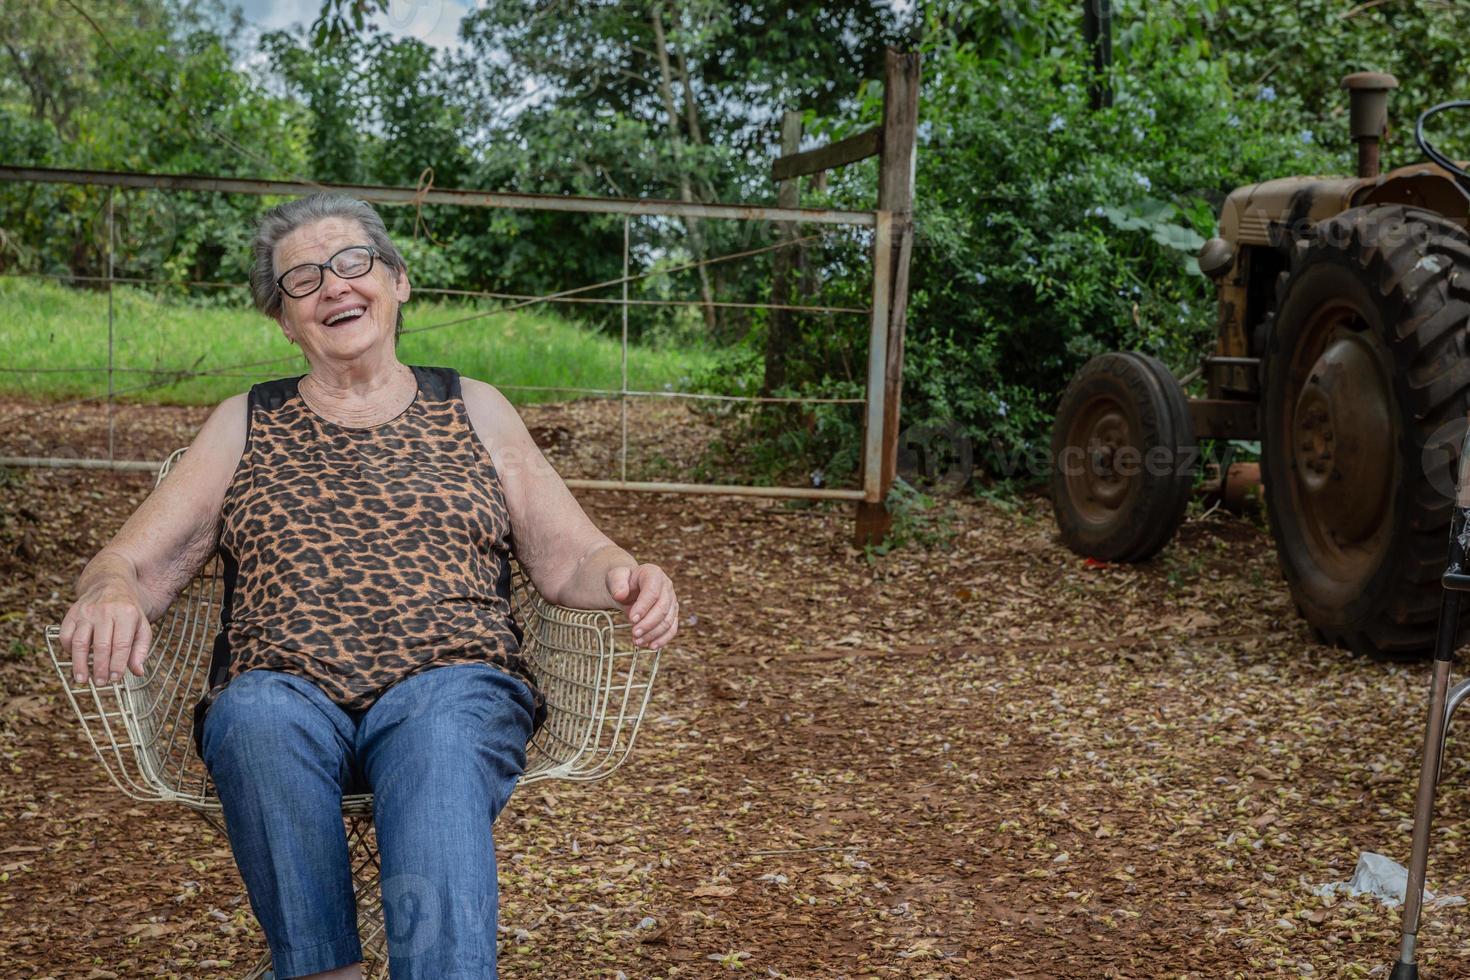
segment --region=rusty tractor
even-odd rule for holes
[[[1179,527],[1194,486],[1199,440],[1259,441],[1263,500],[1278,559],[1296,606],[1320,641],[1382,659],[1423,657],[1433,646],[1453,500],[1457,451],[1470,401],[1470,175],[1424,138],[1424,121],[1443,110],[1470,108],[1470,102],[1443,103],[1420,115],[1415,137],[1428,160],[1380,173],[1379,158],[1393,76],[1359,72],[1345,78],[1358,163],[1356,177],[1288,177],[1239,188],[1229,194],[1220,212],[1219,233],[1199,250],[1200,269],[1217,284],[1218,316],[1215,347],[1200,365],[1206,397],[1187,399],[1180,383],[1159,360],[1136,352],[1105,353],[1085,363],[1064,392],[1053,429],[1051,491],[1061,538],[1077,554],[1107,561],[1141,561],[1159,552]]]

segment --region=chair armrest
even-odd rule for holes
[[[173,801],[207,814],[221,811],[206,769],[193,750],[192,713],[207,684],[209,661],[223,597],[222,566],[218,555],[212,557],[157,621],[141,678],[125,672],[120,683],[100,685],[73,682],[70,652],[61,649],[58,624],[46,627],[45,640],[52,666],[86,736],[114,784],[136,801]],[[186,452],[187,446],[170,453],[158,469],[155,487]]]
[[[521,784],[552,778],[585,781],[606,778],[627,759],[647,708],[659,662],[659,651],[634,647],[629,624],[617,624],[608,610],[580,610],[553,604],[540,595],[518,567],[514,567],[513,609],[523,626],[523,652],[547,701],[547,719],[532,739]]]
[[[173,801],[207,813],[220,810],[205,768],[192,748],[192,708],[204,692],[222,593],[220,561],[216,556],[180,595],[154,626],[154,634],[141,677],[126,673],[117,684],[76,683],[73,679],[71,654],[60,646],[58,624],[46,627],[45,638],[51,664],[88,740],[114,783],[128,796],[139,801]]]

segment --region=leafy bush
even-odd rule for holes
[[[877,558],[907,546],[916,546],[929,550],[951,550],[959,531],[958,517],[952,504],[941,502],[917,489],[899,477],[890,489],[886,503],[887,508],[892,517],[891,530],[883,541],[876,544],[869,543],[864,546],[864,555],[871,565]]]
[[[930,15],[925,30],[913,255],[903,403],[905,425],[957,422],[984,448],[979,459],[993,478],[1011,476],[1005,463],[1045,440],[1056,401],[1073,372],[1090,356],[1120,348],[1154,353],[1183,375],[1213,342],[1214,294],[1192,258],[1200,243],[1215,232],[1215,217],[1226,193],[1240,185],[1287,174],[1350,170],[1345,119],[1318,119],[1253,85],[1242,92],[1231,78],[1231,59],[1219,55],[1220,5],[1211,0],[1185,6],[1117,4],[1113,106],[1093,111],[1089,97],[1090,64],[1073,3],[1051,0],[1026,7],[957,3]],[[858,166],[835,175],[831,201],[853,207],[871,207],[873,174]],[[818,125],[834,139],[874,124],[881,116],[881,90],[868,87],[859,119]],[[799,356],[825,366],[827,337],[804,345]],[[1341,139],[1318,139],[1307,125],[1344,130]],[[847,338],[861,349],[867,338]]]

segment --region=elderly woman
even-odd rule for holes
[[[195,739],[221,799],[236,861],[271,950],[275,977],[358,977],[361,952],[340,802],[344,793],[373,791],[392,976],[397,980],[495,977],[498,891],[491,827],[524,767],[526,745],[545,712],[510,614],[509,559],[513,553],[547,600],[572,607],[622,609],[640,645],[659,649],[677,632],[678,606],[672,583],[657,565],[638,562],[595,527],[539,451],[513,407],[494,387],[444,368],[408,367],[397,358],[395,345],[410,292],[408,269],[373,208],[349,197],[318,194],[281,205],[263,217],[253,244],[252,296],[310,364],[306,375],[256,385],[217,406],[178,465],[83,572],[60,634],[78,681],[116,682],[125,668],[141,676],[154,622],[217,547],[225,564],[226,596],[206,694],[196,710]]]

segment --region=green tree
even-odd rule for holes
[[[240,54],[220,30],[220,10],[210,5],[175,3],[144,14],[123,13],[101,20],[64,1],[50,11],[71,28],[69,44],[61,50],[50,40],[54,25],[8,34],[10,70],[0,74],[0,156],[13,161],[53,167],[262,176],[289,176],[301,170],[300,140],[293,129],[289,107],[233,67]],[[117,266],[128,275],[182,279],[240,279],[245,258],[241,240],[261,204],[257,199],[142,191],[114,191]],[[7,184],[0,187],[0,225],[8,248],[0,253],[0,264],[30,271],[95,276],[105,269],[107,192],[73,185]],[[53,64],[58,49],[67,53],[66,84],[54,98],[20,100],[19,64]]]
[[[773,200],[767,169],[782,110],[793,107],[830,111],[856,102],[863,79],[881,59],[882,43],[898,31],[890,6],[875,0],[798,6],[772,2],[728,4],[702,0],[641,4],[515,0],[486,7],[467,17],[461,31],[482,71],[482,86],[489,91],[525,96],[525,106],[510,116],[486,111],[477,121],[481,130],[493,134],[489,156],[503,148],[520,157],[545,191],[708,200]],[[643,225],[640,248],[664,253],[674,244],[686,259],[731,252],[751,243],[751,229],[718,222],[685,223],[681,240],[670,241],[670,228]],[[755,300],[768,288],[769,262],[760,260],[735,267],[720,265],[678,276],[675,288],[710,299]],[[716,336],[742,336],[755,322],[731,316]],[[586,277],[611,278],[605,266],[582,270]]]
[[[308,173],[312,179],[324,182],[365,183],[370,179],[366,145],[370,121],[368,73],[362,63],[363,43],[351,36],[307,48],[295,31],[278,31],[263,35],[260,46],[289,92],[301,105],[299,120],[305,130]]]

